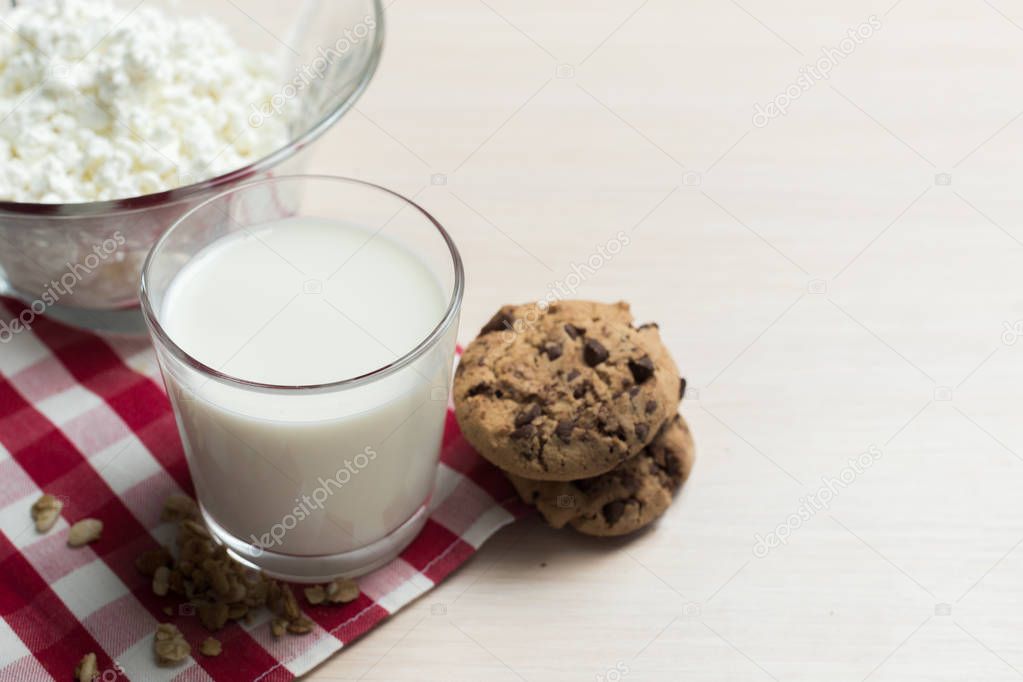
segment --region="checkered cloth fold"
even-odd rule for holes
[[[503,476],[466,444],[449,409],[431,517],[422,533],[394,562],[360,579],[361,597],[348,605],[305,608],[317,627],[311,635],[273,638],[268,627],[269,612],[249,624],[232,623],[215,635],[223,642],[223,654],[212,658],[197,653],[200,642],[209,634],[184,604],[169,618],[162,609],[175,602],[152,594],[150,581],[135,570],[134,559],[144,550],[173,543],[174,527],[159,520],[163,498],[176,491],[194,495],[179,437],[151,348],[144,341],[103,338],[35,316],[30,327],[0,342],[0,681],[69,680],[83,654],[96,652],[101,680],[289,680],[307,671],[427,591],[467,560],[492,533],[525,513]],[[174,621],[192,646],[193,657],[176,668],[155,666],[151,638],[159,622]],[[31,520],[29,508],[44,490],[65,502],[61,517],[49,533],[38,535]],[[101,540],[75,551],[66,546],[69,524],[91,516],[105,524]],[[19,302],[0,298],[0,319],[33,318]]]

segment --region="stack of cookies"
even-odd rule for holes
[[[557,528],[569,525],[586,534],[602,536],[624,535],[646,526],[663,514],[693,467],[694,446],[687,424],[677,412],[686,384],[660,338],[656,323],[635,327],[627,303],[606,304],[586,301],[562,301],[545,306],[533,304],[502,307],[464,352],[454,379],[455,413],[465,437],[483,456],[503,470],[526,502],[535,506],[549,523]]]

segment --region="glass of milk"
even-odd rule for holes
[[[141,301],[174,411],[203,516],[214,535],[240,561],[280,578],[310,582],[364,573],[393,559],[423,527],[436,474],[447,405],[464,278],[459,252],[442,226],[417,204],[389,190],[356,180],[318,176],[277,177],[237,187],[208,200],[183,216],[155,245],[143,267]]]

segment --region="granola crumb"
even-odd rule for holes
[[[200,515],[197,504],[190,497],[180,494],[172,494],[165,499],[161,514],[161,521],[166,522],[176,522],[188,519],[198,519]]]
[[[228,605],[222,602],[203,602],[198,605],[198,615],[200,620],[206,629],[212,632],[218,631],[224,627],[229,618],[229,609]]]
[[[181,633],[176,626],[170,623],[160,623],[154,635],[154,653],[158,664],[162,666],[178,665],[189,656],[191,649]]]
[[[279,618],[274,618],[271,622],[271,632],[275,638],[281,637],[286,631],[288,623],[285,619]]]
[[[48,532],[56,522],[63,507],[63,502],[50,494],[44,494],[31,506],[31,513],[37,532],[42,533]]]
[[[326,597],[326,592],[322,585],[315,585],[310,587],[306,587],[303,591],[308,602],[313,605],[318,605],[325,601]]]
[[[208,637],[200,644],[200,652],[205,656],[214,657],[219,655],[222,651],[222,645],[220,641],[212,637]]]
[[[173,563],[173,558],[167,548],[162,546],[155,549],[147,550],[137,557],[135,561],[135,567],[143,576],[152,577],[159,567],[169,566]]]
[[[358,585],[354,580],[348,579],[339,579],[328,584],[326,588],[326,598],[331,603],[348,603],[353,601],[358,598],[360,591]]]
[[[299,618],[301,614],[297,601],[289,585],[273,581],[271,584],[267,604],[271,611],[278,616],[283,618],[290,622]]]
[[[308,618],[303,615],[288,623],[287,629],[289,633],[294,634],[302,635],[310,633],[315,627],[313,622]]]
[[[97,658],[95,653],[91,652],[82,657],[75,670],[74,674],[76,682],[93,682],[98,676]]]
[[[96,519],[88,518],[79,521],[70,527],[67,543],[70,547],[81,547],[99,539],[101,535],[103,527],[103,523]]]
[[[159,596],[170,595],[180,600],[181,613],[195,614],[207,630],[214,633],[231,621],[252,622],[260,610],[266,608],[273,612],[269,628],[275,638],[290,632],[295,635],[308,634],[316,625],[304,615],[290,586],[262,574],[248,569],[232,559],[224,547],[216,544],[200,519],[186,515],[178,523],[176,559],[167,548],[151,549],[136,558],[135,564],[140,573],[152,577],[152,590]],[[304,591],[311,603],[324,603],[330,596],[325,586],[315,586]],[[335,602],[343,597],[354,599],[359,593],[353,581],[350,586],[342,590],[343,581],[333,588]],[[161,642],[170,642],[169,634],[157,632]],[[175,609],[167,605],[163,610],[166,615],[173,617]],[[179,502],[169,505],[176,511],[187,506]],[[170,644],[161,643],[161,649],[173,649]]]
[[[158,596],[166,596],[168,592],[169,588],[170,569],[166,566],[159,566],[153,574],[152,587],[153,592]]]

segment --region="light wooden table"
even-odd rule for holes
[[[393,0],[384,65],[363,101],[318,145],[312,169],[374,180],[416,197],[452,231],[467,263],[468,283],[460,336],[466,342],[499,304],[538,299],[621,231],[631,244],[582,278],[576,297],[631,301],[638,318],[657,320],[692,387],[683,409],[697,437],[700,455],[690,484],[656,530],[629,541],[596,541],[527,521],[504,530],[441,587],[317,669],[312,680],[1012,680],[1023,677],[1023,418],[1023,255],[1020,196],[1023,97],[1018,66],[1023,55],[1023,5],[1009,0],[711,1]],[[798,87],[799,71],[864,23],[872,34],[833,62],[829,78]],[[854,458],[870,451],[871,465],[836,485],[827,506],[790,519]],[[797,83],[786,114],[754,125],[754,110]],[[787,544],[757,552],[754,545],[781,527]]]

